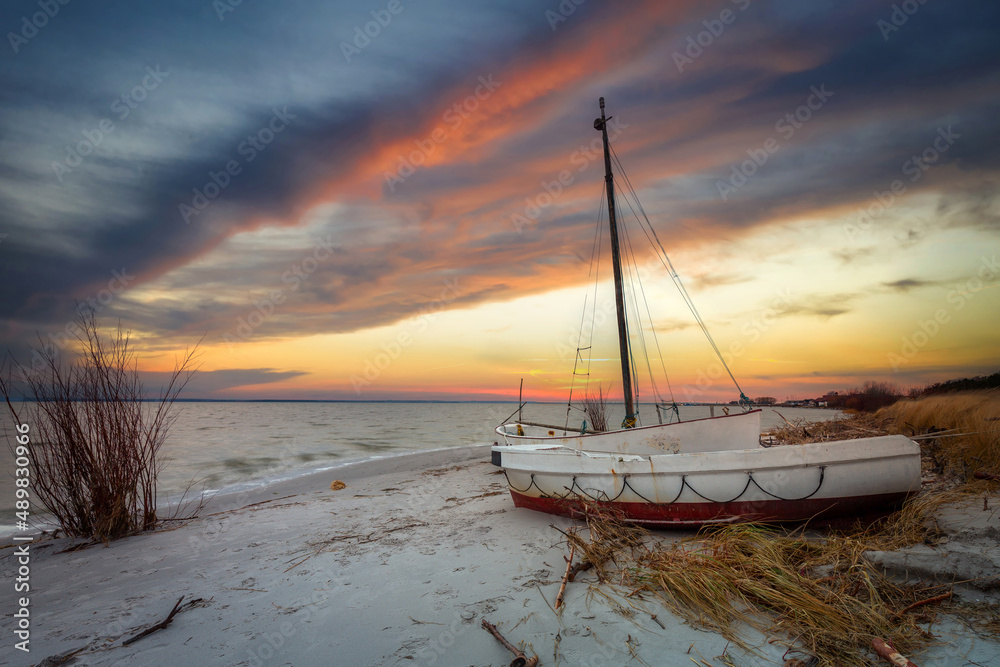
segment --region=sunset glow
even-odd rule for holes
[[[606,97],[614,147],[656,231],[748,396],[809,397],[879,379],[909,386],[995,371],[1000,357],[1000,199],[999,7],[989,2],[926,3],[895,26],[889,4],[731,1],[711,6],[696,2],[584,3],[565,16],[557,3],[408,3],[362,48],[352,41],[371,19],[368,5],[354,3],[242,4],[221,16],[208,2],[120,9],[65,6],[39,34],[7,51],[1,184],[2,335],[16,358],[30,363],[32,344],[67,346],[66,328],[82,302],[96,305],[102,322],[130,327],[150,379],[170,370],[177,356],[201,340],[201,371],[184,395],[201,398],[516,400],[521,378],[528,399],[564,401],[569,390],[602,192],[603,158],[594,146],[598,97]],[[738,397],[663,270],[643,285],[676,401],[731,400]],[[614,327],[595,338],[592,379],[621,392]],[[33,4],[5,8],[5,23],[12,31]],[[649,259],[639,227],[630,231],[637,255]]]

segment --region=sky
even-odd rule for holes
[[[131,332],[140,366],[152,387],[197,343],[200,368],[185,398],[516,400],[522,378],[527,399],[564,401],[571,387],[622,391],[613,320],[594,332],[589,376],[573,375],[581,324],[606,319],[611,294],[605,241],[595,277],[592,258],[603,193],[603,159],[593,121],[606,97],[612,147],[666,251],[744,393],[802,399],[876,380],[907,387],[996,371],[1000,363],[1000,6],[996,2],[745,0],[610,3],[593,0],[467,3],[456,0],[79,2],[13,0],[2,5],[0,114],[0,346],[28,367],[36,350],[73,351],[73,318],[90,309],[108,331],[119,323]],[[666,368],[670,383],[639,380],[640,399],[733,400],[737,392],[634,221],[626,224],[632,256],[644,268],[642,334],[652,366]]]

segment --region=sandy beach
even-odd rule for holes
[[[512,643],[526,642],[528,656],[537,654],[542,665],[685,665],[695,658],[719,665],[728,644],[722,637],[684,625],[656,605],[644,611],[639,600],[628,615],[588,589],[596,579],[587,572],[567,587],[565,605],[557,615],[552,607],[565,566],[562,536],[550,526],[568,528],[570,520],[514,508],[501,475],[489,462],[489,447],[467,447],[375,460],[278,483],[246,493],[216,496],[196,520],[167,522],[161,530],[69,552],[74,541],[59,538],[30,545],[30,654],[14,649],[12,609],[4,609],[4,648],[0,663],[16,665],[51,664],[42,660],[78,651],[70,665],[508,665],[512,656],[479,625],[484,618],[495,624]],[[931,628],[943,643],[917,659],[919,665],[994,664],[998,649],[952,623]],[[738,665],[781,665],[784,648],[759,636],[757,656],[728,646],[729,660]],[[124,647],[123,642],[164,619],[183,595],[182,606],[170,625]],[[17,568],[13,548],[5,548],[0,556],[8,586]],[[331,490],[332,481],[343,480],[346,488]],[[5,608],[14,606],[13,596],[4,593]]]

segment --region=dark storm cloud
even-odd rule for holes
[[[8,319],[4,333],[13,337],[30,329],[57,327],[73,315],[75,303],[97,296],[117,269],[138,275],[132,286],[190,261],[242,229],[259,225],[263,219],[294,222],[303,188],[343,177],[378,141],[373,135],[378,121],[382,141],[395,124],[401,133],[422,111],[411,92],[419,87],[425,99],[454,84],[454,66],[419,72],[418,65],[427,58],[449,63],[475,39],[482,49],[467,64],[487,56],[495,45],[471,33],[437,44],[406,26],[433,16],[434,2],[395,17],[396,26],[348,67],[339,44],[352,41],[353,27],[371,20],[366,7],[351,4],[289,3],[269,9],[248,4],[219,19],[211,3],[190,2],[138,7],[130,3],[104,3],[98,8],[68,5],[15,54],[7,53],[6,84],[1,88],[0,132],[24,149],[0,159],[0,178],[6,186],[0,194],[0,228],[8,235],[2,250],[7,279],[0,284],[0,310]],[[150,152],[98,151],[62,175],[50,165],[65,161],[67,150],[89,136],[108,143],[127,135],[156,144]],[[470,13],[451,7],[451,26],[472,28],[489,19],[495,27],[517,34],[517,8]],[[160,85],[123,120],[115,113],[118,96],[141,84],[148,66],[162,72]],[[213,182],[228,181],[221,196],[186,222],[179,207],[192,204]],[[276,114],[287,126],[262,150],[255,150],[247,138],[273,127]],[[309,76],[321,67],[334,73],[326,80],[301,82],[306,91],[296,96],[287,79],[298,75]],[[38,10],[32,2],[7,5],[1,24],[16,25],[22,14]],[[192,312],[177,307],[167,311],[182,328],[199,309],[196,303]],[[381,69],[372,63],[401,50],[411,56]],[[275,11],[296,39],[274,28]],[[381,77],[388,85],[374,95],[366,90]],[[113,132],[99,132],[101,119],[111,120]],[[227,177],[226,164],[236,162],[240,174]],[[172,125],[163,128],[166,111],[178,114]],[[410,77],[404,85],[396,83],[401,74]]]
[[[615,92],[615,115],[632,123],[615,145],[630,152],[630,172],[649,211],[663,213],[671,242],[690,242],[707,228],[742,230],[780,218],[832,209],[866,207],[897,178],[910,192],[947,186],[949,224],[996,230],[995,180],[1000,154],[1000,104],[997,100],[1000,7],[990,2],[928,3],[888,36],[878,26],[892,7],[867,3],[756,3],[685,71],[679,73],[670,56],[705,17],[697,6],[676,20],[650,5],[617,22],[595,1],[553,31],[537,3],[487,8],[446,3],[409,4],[382,35],[347,64],[340,46],[369,18],[367,5],[299,1],[278,7],[243,3],[221,21],[210,3],[68,5],[17,54],[8,53],[0,101],[0,140],[15,150],[0,157],[0,245],[6,279],[0,281],[1,332],[11,340],[64,325],[78,301],[102,297],[117,271],[135,275],[129,289],[157,279],[186,296],[134,299],[128,290],[113,293],[104,314],[118,314],[161,336],[230,332],[264,294],[284,289],[288,300],[253,335],[274,336],[355,330],[412,316],[436,301],[446,280],[458,280],[460,291],[448,304],[471,304],[549,289],[591,253],[587,228],[596,209],[564,194],[525,228],[514,228],[510,217],[529,208],[560,169],[576,169],[575,150],[592,139],[593,78]],[[384,188],[382,153],[426,139],[452,100],[468,94],[478,76],[494,71],[505,85],[537,88],[481,126],[463,126],[428,164],[391,192]],[[194,263],[241,231],[298,224],[311,206],[332,200],[345,207],[316,229],[335,249],[294,292],[282,277],[312,249],[257,246],[249,256],[225,255],[211,267]],[[51,166],[107,116],[116,126],[105,147],[59,181]],[[121,121],[110,106],[158,65],[170,75]],[[722,200],[719,185],[771,137],[781,148]],[[184,218],[179,206],[190,205],[232,160],[240,169],[204,211]],[[251,162],[241,147],[275,120],[276,110],[288,123]],[[828,318],[850,311],[849,301],[801,304],[785,313]],[[905,170],[948,129],[958,136],[926,170]],[[793,117],[818,89],[832,91],[799,127]],[[35,4],[18,2],[5,8],[1,25],[14,26]],[[569,71],[578,55],[588,53],[608,71]],[[601,164],[591,160],[573,184],[600,183]],[[605,27],[617,33],[605,56],[589,41]],[[840,254],[845,263],[868,259],[865,248]],[[587,107],[577,109],[578,88],[587,92]],[[650,13],[646,33],[635,28]],[[225,290],[247,293],[235,301]]]

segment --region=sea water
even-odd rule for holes
[[[399,455],[418,451],[493,443],[495,426],[516,413],[517,403],[459,402],[312,402],[179,402],[173,406],[177,417],[160,452],[164,464],[159,477],[158,496],[161,501],[175,501],[187,490],[190,496],[206,492],[239,490],[363,460]],[[0,448],[0,536],[14,532],[15,504],[14,458],[5,441]],[[566,404],[530,404],[523,406],[523,419],[554,425],[579,426],[584,416],[576,408],[567,413]],[[836,410],[800,408],[778,408],[786,420],[820,421],[840,415]],[[682,420],[710,417],[709,406],[680,406]],[[762,431],[785,423],[771,408],[762,409]],[[657,423],[656,409],[644,404],[639,411],[643,426]],[[12,432],[9,416],[3,419],[3,437]],[[613,415],[622,411],[620,406],[609,406]],[[714,414],[723,415],[723,406],[714,407]]]

